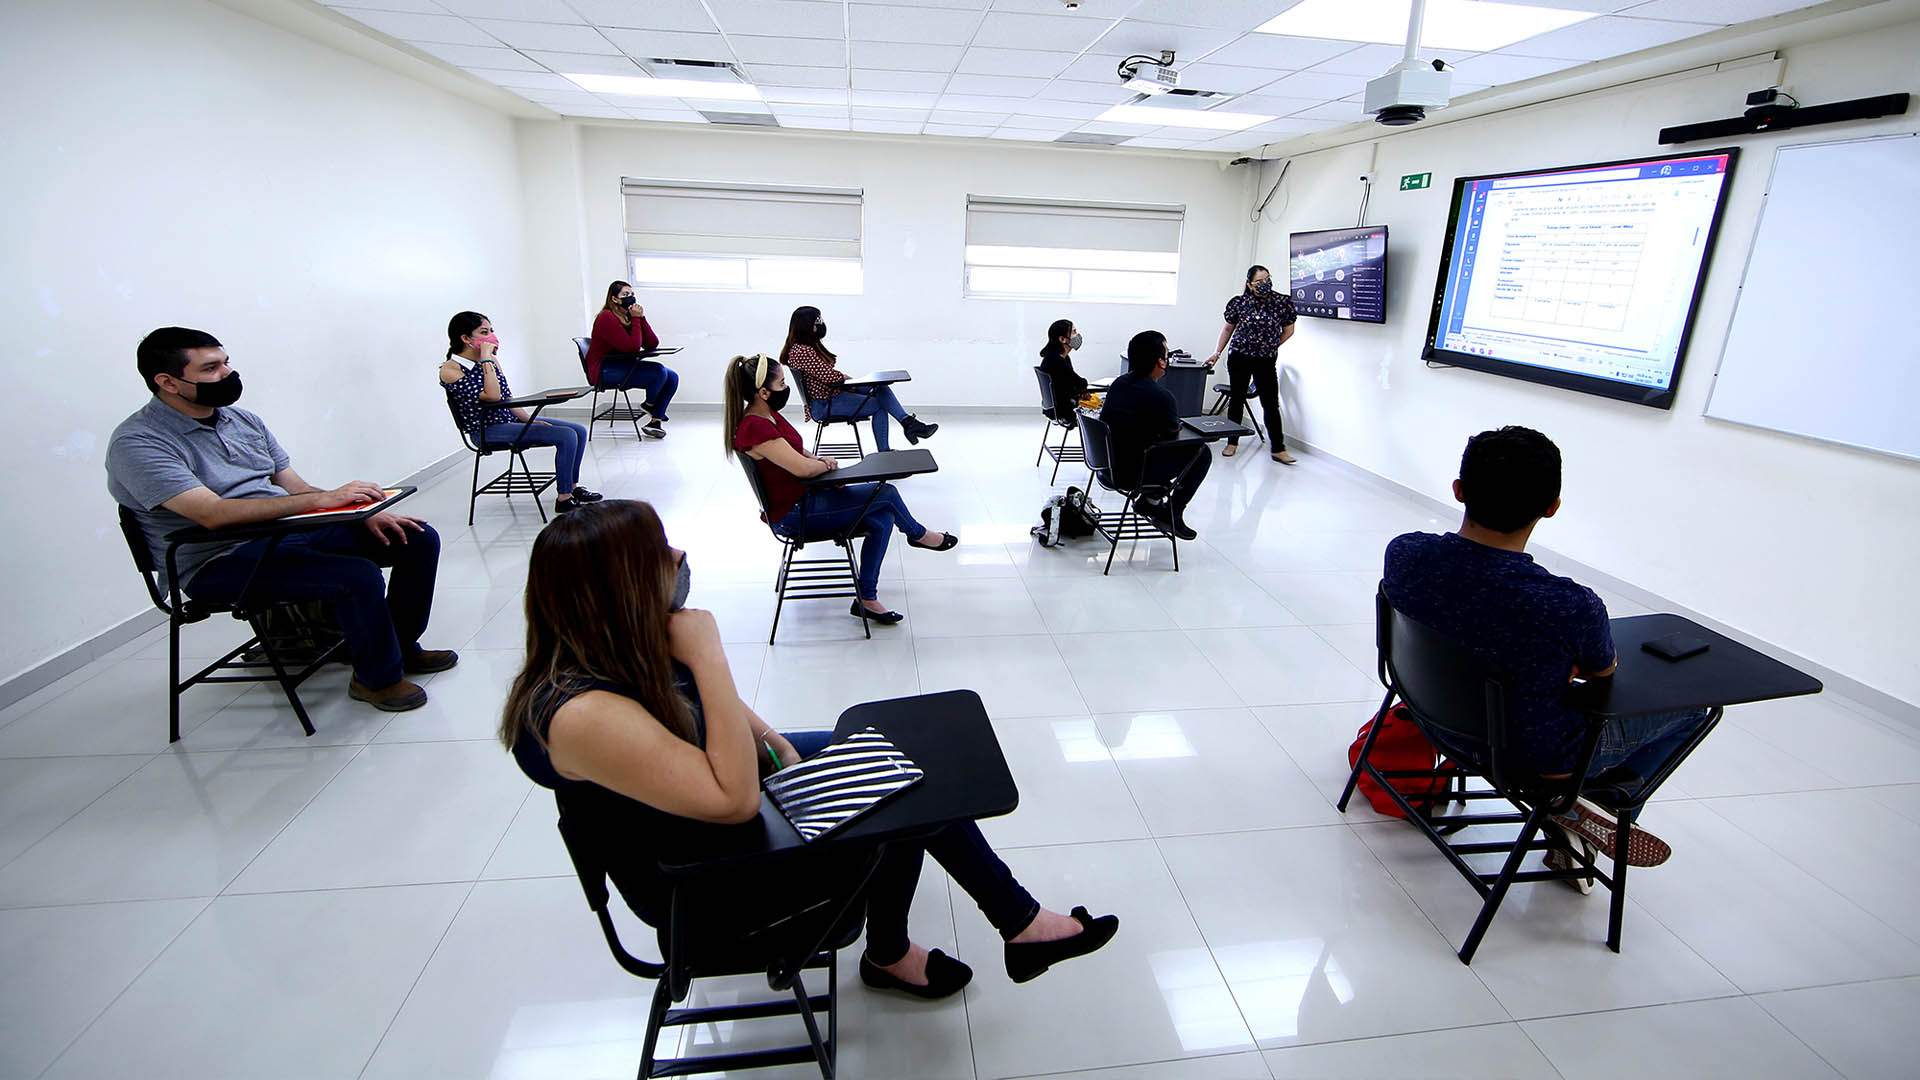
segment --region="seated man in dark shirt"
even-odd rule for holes
[[[1129,371],[1115,379],[1106,393],[1100,416],[1111,432],[1114,480],[1123,488],[1172,483],[1166,500],[1142,498],[1135,504],[1142,514],[1169,527],[1182,539],[1193,540],[1197,534],[1184,521],[1183,512],[1210,469],[1212,456],[1205,442],[1193,441],[1191,450],[1170,448],[1148,454],[1148,447],[1176,438],[1182,430],[1175,397],[1158,383],[1167,371],[1168,349],[1165,336],[1157,331],[1144,331],[1131,338],[1128,348]]]
[[[1545,777],[1565,777],[1575,768],[1587,720],[1562,702],[1571,679],[1611,675],[1618,661],[1605,606],[1592,590],[1540,567],[1524,549],[1536,524],[1560,509],[1561,459],[1558,449],[1543,433],[1512,425],[1469,439],[1453,491],[1466,510],[1460,529],[1448,534],[1410,533],[1395,538],[1386,549],[1383,587],[1388,601],[1404,615],[1496,661],[1508,675],[1513,695],[1508,701],[1512,748],[1521,766]],[[1605,729],[1587,776],[1621,769],[1640,777],[1653,775],[1708,718],[1705,709],[1616,719]],[[1558,824],[1579,839],[1610,853],[1615,825],[1600,809],[1584,801]],[[1665,843],[1637,828],[1629,843],[1629,865],[1658,865],[1671,852]],[[1551,853],[1549,865],[1568,865],[1558,851]]]
[[[114,431],[106,453],[109,491],[119,504],[134,511],[161,573],[165,574],[166,535],[195,524],[211,530],[262,522],[308,511],[373,502],[385,495],[378,485],[361,481],[322,491],[294,472],[289,457],[257,414],[234,407],[242,385],[219,341],[203,331],[167,326],[149,333],[137,349],[137,366],[153,397]],[[382,511],[358,525],[335,525],[286,534],[279,539],[227,540],[181,546],[176,567],[182,591],[192,599],[230,604],[243,593],[268,600],[325,601],[340,625],[354,665],[349,695],[388,712],[424,706],[427,692],[403,676],[447,670],[459,660],[452,650],[423,650],[417,641],[429,621],[439,550],[438,534],[420,519]],[[392,567],[391,584],[382,579],[381,567]]]

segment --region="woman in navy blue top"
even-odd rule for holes
[[[649,924],[661,925],[668,891],[646,841],[668,817],[738,825],[757,818],[761,804],[759,763],[769,757],[786,766],[827,744],[829,731],[781,736],[738,697],[712,613],[683,608],[690,580],[685,555],[670,547],[651,505],[618,499],[553,520],[534,542],[526,592],[528,658],[510,693],[499,734],[530,779],[555,791],[567,815],[592,816],[591,828],[631,836],[608,873],[630,905]],[[1056,962],[1097,950],[1118,930],[1116,916],[1093,917],[1082,907],[1065,916],[1040,907],[970,822],[948,827],[919,845],[889,844],[868,888],[866,950],[859,967],[866,985],[931,999],[961,990],[972,975],[966,964],[912,943],[907,932],[907,913],[926,851],[968,892],[1004,938],[1006,968],[1015,982],[1031,979]],[[781,882],[771,878],[759,892],[775,897]]]
[[[496,358],[499,341],[487,316],[469,311],[453,315],[447,330],[449,346],[438,376],[460,424],[478,446],[502,450],[518,442],[524,446],[553,446],[556,450],[555,485],[557,492],[556,513],[567,513],[577,505],[599,501],[602,496],[577,485],[582,453],[587,440],[586,428],[570,421],[542,417],[528,425],[526,410],[499,408],[496,403],[512,399],[511,390]]]

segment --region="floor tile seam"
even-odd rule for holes
[[[1740,1000],[1751,1003],[1764,1018],[1782,1033],[1803,1047],[1837,1076],[1845,1075],[1823,1055],[1777,1017],[1752,995],[1744,992],[1730,995],[1720,995],[1612,1009],[1582,1011],[1538,1017],[1518,1022],[1531,1040],[1532,1033],[1527,1031],[1526,1025],[1579,1017],[1605,1014],[1638,1012],[1646,1010],[1698,1004],[1709,1002]]]
[[[1504,1020],[1496,1020],[1418,1028],[1370,1035],[1362,1035],[1343,1038],[1310,1039],[1277,1046],[1260,1047],[1256,1052],[1263,1054],[1283,1054],[1289,1051],[1311,1047],[1324,1047],[1377,1042],[1393,1039],[1458,1031],[1470,1031],[1506,1027],[1519,1027],[1524,1021],[1511,1018]]]
[[[242,867],[222,883],[219,895],[228,895],[228,890],[247,873],[250,869],[320,797],[326,791],[362,756],[373,743],[369,742],[358,746],[354,750],[325,781],[316,788],[294,813],[290,814],[280,827],[253,854]]]
[[[119,779],[86,803],[61,819],[10,858],[0,861],[0,871],[26,855],[54,833],[116,789],[125,784],[134,776],[146,768],[167,751],[160,751],[143,761]],[[134,755],[86,755],[91,756],[138,756]],[[7,759],[12,760],[36,760],[32,759]]]
[[[1827,881],[1825,877],[1813,868],[1803,865],[1792,855],[1771,843],[1763,836],[1749,829],[1711,805],[1716,799],[1696,800],[1710,813],[1736,830],[1749,837],[1775,856],[1803,874],[1818,887],[1847,904],[1861,916],[1883,927],[1901,939],[1920,945],[1920,936],[1893,925]],[[1749,798],[1755,796],[1728,796],[1723,798]]]
[[[402,995],[373,1047],[369,1051],[356,1077],[363,1078],[392,1030],[394,1025],[417,989],[426,972],[445,943],[447,938],[476,891],[477,883],[472,883],[436,939],[434,946],[425,957],[408,988],[406,994]]]
[[[1226,1050],[1214,1053],[1202,1053],[1166,1058],[1159,1058],[1116,1065],[1097,1065],[1083,1068],[1036,1073],[1005,1074],[989,1080],[1050,1080],[1055,1077],[1073,1077],[1123,1069],[1137,1068],[1144,1066],[1171,1066],[1211,1058],[1221,1058],[1237,1056],[1251,1056],[1259,1060],[1263,1069],[1268,1069],[1268,1077],[1272,1076],[1270,1068],[1264,1060],[1264,1052],[1257,1047],[1250,1050]]]
[[[106,1003],[102,1005],[60,1050],[51,1058],[35,1077],[43,1077],[54,1068],[145,975],[212,907],[218,896],[178,898],[200,900],[200,908],[175,931]]]
[[[1247,1036],[1249,1047],[1256,1054],[1260,1049],[1258,1036],[1254,1032],[1254,1026],[1247,1014],[1247,1008],[1228,977],[1217,954],[1215,945],[1210,939],[1158,838],[1148,838],[1153,850],[1177,895],[1193,929],[1206,950],[1209,960],[1214,966],[1216,976],[1234,1004],[1237,1015]]]
[[[480,869],[474,880],[482,880],[487,868],[497,856],[514,823],[525,809],[537,790],[538,786],[530,786],[512,815],[507,818],[507,824],[480,865]]]
[[[48,910],[55,909],[193,900],[213,900],[218,898],[218,893],[189,893],[176,895],[132,896],[20,904],[0,904],[0,912]]]
[[[1801,1044],[1810,1053],[1828,1067],[1837,1076],[1843,1077],[1847,1075],[1836,1062],[1831,1060],[1770,1008],[1756,995],[1750,995],[1746,997],[1772,1022]]]

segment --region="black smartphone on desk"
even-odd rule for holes
[[[1710,643],[1706,639],[1682,632],[1676,632],[1643,643],[1641,649],[1671,662],[1676,662],[1707,651]]]

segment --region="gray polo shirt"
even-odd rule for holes
[[[115,428],[106,452],[109,491],[116,502],[135,511],[163,579],[165,572],[166,535],[195,523],[163,506],[166,501],[203,485],[222,498],[280,497],[289,494],[270,479],[291,463],[288,455],[256,414],[234,407],[219,408],[210,426],[179,412],[155,397]],[[183,546],[175,556],[183,587],[202,565],[240,544],[241,540]]]

